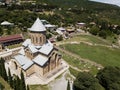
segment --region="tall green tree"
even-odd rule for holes
[[[67,90],[70,90],[70,83],[68,79]]]
[[[110,67],[105,67],[104,69],[99,71],[97,75],[97,77],[101,85],[107,90],[120,90],[120,67],[116,67],[108,66]]]
[[[99,36],[105,39],[106,39],[107,35],[106,31],[104,30],[103,30],[99,32]]]
[[[91,30],[90,28],[90,33],[94,35],[97,35],[99,32],[99,28],[96,26],[92,26]]]
[[[1,77],[5,78],[3,79],[7,81],[8,79],[5,67],[5,61],[2,57],[0,60],[0,71],[1,69],[0,73]]]
[[[76,80],[75,80],[73,85],[74,89],[75,90],[101,90],[101,88],[102,88],[97,79],[90,74],[91,73],[84,72],[80,72],[76,78]]]
[[[30,90],[29,85],[27,85],[27,90]]]
[[[26,86],[24,76],[23,72],[21,70],[21,90],[26,90]]]
[[[12,88],[13,86],[13,82],[10,70],[8,67],[8,83],[9,83]]]

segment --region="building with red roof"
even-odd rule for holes
[[[0,37],[0,51],[4,49],[5,46],[7,46],[21,43],[21,41],[22,43],[24,39],[23,38],[22,34],[14,34],[16,35],[11,35],[3,37]]]

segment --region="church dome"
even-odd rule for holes
[[[46,31],[46,30],[45,26],[44,26],[39,18],[38,17],[34,23],[31,28],[29,28],[30,31],[37,32],[42,32]]]

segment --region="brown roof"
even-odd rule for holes
[[[0,37],[0,43],[9,42],[7,41],[12,41],[16,40],[23,39],[23,38],[22,34],[18,34],[14,35],[11,35],[3,37]]]

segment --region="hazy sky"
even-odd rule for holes
[[[94,1],[107,3],[114,4],[120,6],[120,0],[91,0],[89,1]]]

